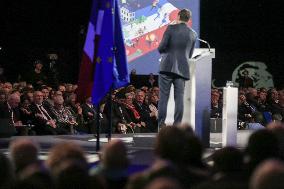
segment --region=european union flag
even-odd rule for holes
[[[112,88],[117,88],[129,84],[129,77],[125,50],[120,19],[120,15],[117,0],[93,0],[92,11],[85,43],[83,56],[79,78],[78,87],[78,92],[82,97],[83,93],[85,97],[92,96],[92,98],[94,105],[98,106],[100,102]]]

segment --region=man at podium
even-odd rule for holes
[[[171,85],[174,84],[174,97],[175,103],[174,124],[179,124],[182,120],[184,108],[184,93],[185,81],[189,79],[189,61],[192,56],[197,35],[195,31],[187,25],[188,22],[191,18],[191,12],[186,9],[181,9],[178,14],[177,23],[173,25],[169,25],[166,30],[164,34],[161,42],[158,48],[162,58],[161,59],[160,67],[159,76],[160,98],[158,106],[158,124],[159,128],[165,125],[165,123],[167,112],[167,107]]]

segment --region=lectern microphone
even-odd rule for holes
[[[199,38],[196,39],[201,42],[206,44],[208,48],[209,52],[211,52],[210,44],[206,41]]]

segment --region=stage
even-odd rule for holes
[[[62,135],[58,136],[17,136],[9,138],[0,138],[0,151],[5,154],[9,155],[9,149],[8,151],[10,141],[21,138],[29,138],[37,142],[40,146],[40,160],[46,160],[49,149],[54,145],[63,142],[71,142],[75,143],[79,145],[85,150],[87,158],[90,163],[94,163],[99,160],[98,155],[96,151],[96,141],[94,135]],[[152,163],[155,157],[154,154],[153,149],[156,137],[156,133],[139,133],[137,134],[113,134],[111,139],[120,139],[124,141],[128,148],[128,155],[132,165],[148,166]],[[217,149],[222,148],[222,133],[210,133],[210,148],[205,149],[204,157],[205,159],[213,153]],[[243,149],[246,145],[249,137],[253,131],[246,130],[242,130],[237,132],[237,148]],[[100,146],[103,147],[108,141],[105,134],[100,134]]]

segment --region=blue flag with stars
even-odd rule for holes
[[[98,106],[100,102],[106,95],[112,89],[118,88],[127,85],[129,82],[129,76],[128,72],[126,55],[120,19],[120,13],[118,5],[117,0],[94,0],[92,10],[91,18],[91,22],[93,27],[91,33],[88,30],[88,34],[94,34],[94,38],[90,37],[93,41],[88,41],[88,35],[85,43],[85,48],[92,54],[93,70],[92,100],[94,105]],[[86,47],[86,44],[89,42],[90,46]],[[90,25],[88,29],[90,31]],[[93,48],[88,48],[91,46]]]

